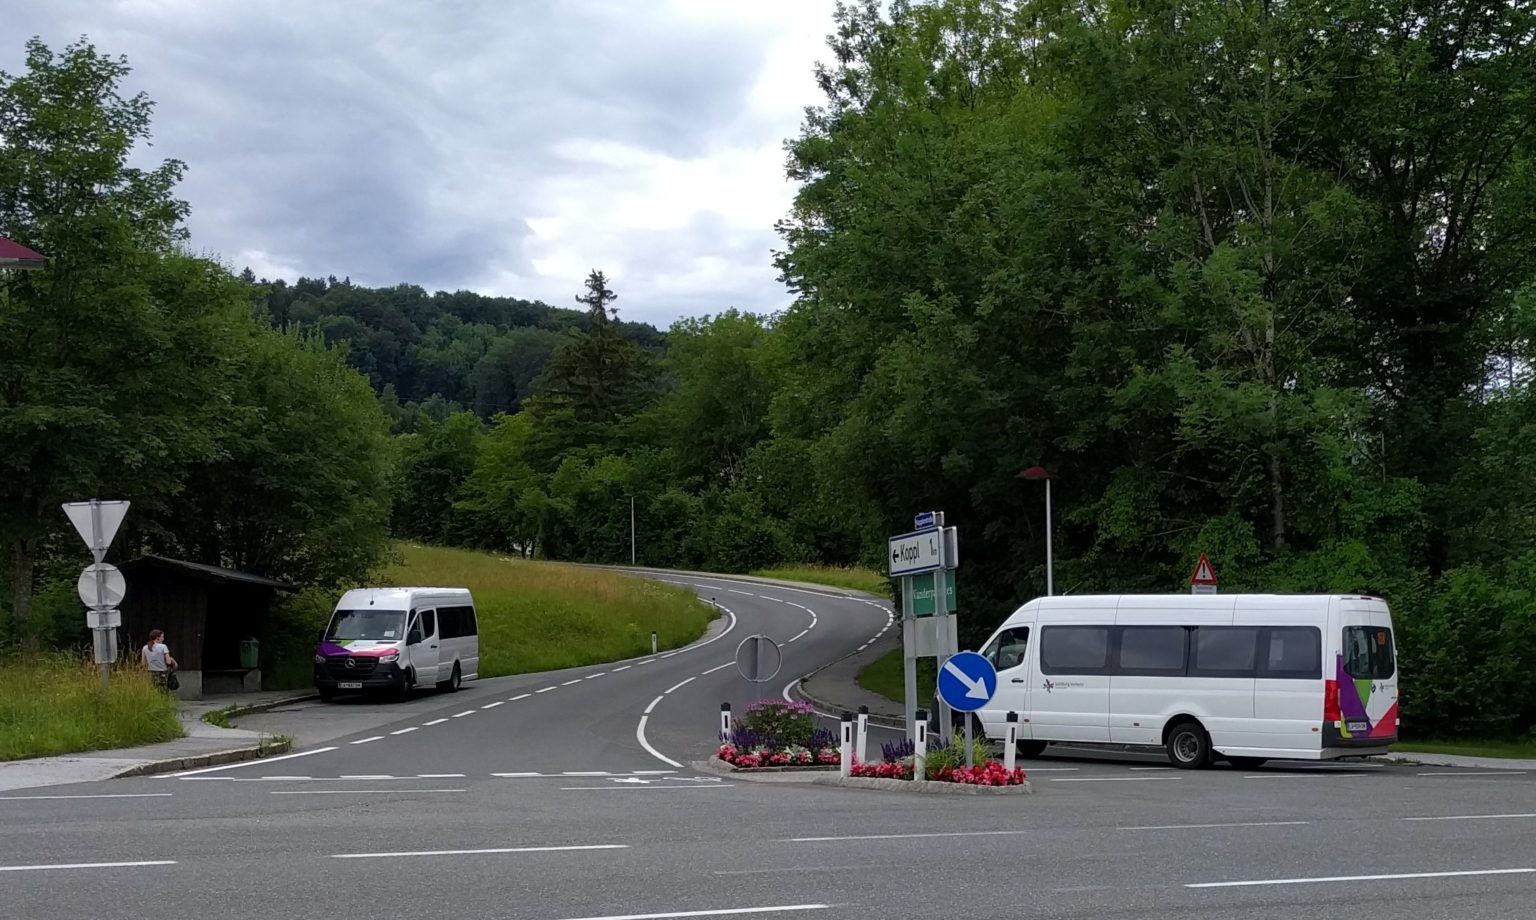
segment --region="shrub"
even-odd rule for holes
[[[762,700],[749,705],[740,720],[741,727],[755,734],[765,744],[773,747],[810,746],[816,731],[814,708],[802,702],[791,702],[780,700]]]

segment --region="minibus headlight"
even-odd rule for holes
[[[318,665],[325,663],[327,659],[322,655],[317,653],[313,657],[313,662]]]
[[[384,655],[380,659],[381,663],[390,664],[398,662],[400,658],[400,651],[393,651]]]

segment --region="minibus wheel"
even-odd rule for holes
[[[1166,745],[1169,759],[1174,766],[1183,769],[1200,769],[1209,765],[1211,758],[1211,748],[1208,735],[1197,721],[1183,721],[1172,727],[1168,733]]]

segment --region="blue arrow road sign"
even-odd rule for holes
[[[940,698],[955,711],[970,712],[980,709],[994,696],[997,686],[997,674],[992,664],[985,657],[973,652],[961,652],[949,658],[941,668],[938,678],[938,689]]]

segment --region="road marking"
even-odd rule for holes
[[[681,653],[677,651],[674,651],[658,656],[662,659],[667,659]]]
[[[1171,771],[1176,769],[1172,767],[1154,766],[1145,766],[1141,767],[1130,767],[1130,770],[1135,771]]]
[[[530,693],[522,693],[522,694],[512,697],[508,699],[509,702],[513,701],[517,701],[528,698],[534,694]]]
[[[561,845],[526,847],[449,850],[405,851],[370,853],[355,853],[333,854],[328,858],[343,859],[358,859],[474,855],[542,852],[559,852],[626,849],[628,845],[607,844],[605,845]]]
[[[505,701],[496,701],[482,706],[481,710],[487,710],[504,705]]]
[[[392,735],[397,736],[417,731],[419,728],[414,726],[391,732],[389,733]]]
[[[865,643],[865,644],[858,647],[857,651],[864,651],[869,647],[869,643]]]
[[[390,790],[374,789],[376,790],[315,790],[269,791],[270,795],[392,795],[430,793],[465,793],[467,789],[425,789],[403,790],[396,789]]]
[[[512,773],[492,773],[492,777],[507,778],[537,777],[543,775],[537,772],[514,772]]]
[[[730,782],[711,785],[667,786],[637,785],[629,785],[623,786],[617,785],[601,787],[560,787],[560,791],[624,790],[625,789],[639,791],[720,789],[734,786]]]
[[[366,781],[383,780],[391,780],[396,778],[392,775],[343,775],[339,777],[342,780],[362,780]]]
[[[757,595],[762,599],[777,603],[783,604],[787,604],[788,602],[781,599],[770,596],[764,595]]]
[[[1313,822],[1248,822],[1231,825],[1142,825],[1129,828],[1114,828],[1118,831],[1203,831],[1207,828],[1298,828],[1302,825],[1308,825]]]
[[[451,717],[455,719],[464,717],[469,716],[475,714],[476,710],[468,710],[456,714]]]
[[[633,665],[623,665],[625,666],[616,667],[612,669],[614,673],[630,669]]]
[[[270,775],[252,779],[239,779],[235,781],[309,781],[313,778],[307,776]]]
[[[1536,868],[1512,868],[1503,869],[1433,872],[1305,878],[1278,879],[1199,883],[1187,884],[1183,887],[1196,889],[1211,888],[1249,887],[1363,881],[1463,877],[1522,874],[1536,874]]]
[[[130,798],[169,797],[175,795],[171,793],[137,793],[135,794],[94,794],[72,795],[34,795],[12,796],[0,796],[0,801],[9,800],[56,800],[79,799],[109,799]]]
[[[730,593],[751,597],[756,597],[760,596],[754,593],[727,588],[726,590]]]
[[[653,659],[649,659],[637,662],[635,666],[646,665],[652,663],[657,659],[651,658]]]
[[[356,740],[349,743],[355,745],[370,743],[378,740],[382,740],[384,736],[372,736],[367,738]]]
[[[878,870],[889,869],[889,866],[864,864],[858,865],[821,866],[772,868],[749,869],[739,870],[715,870],[710,874],[718,876],[727,876],[811,872],[838,872],[868,870],[873,869]]]
[[[806,628],[808,629],[802,631],[793,637],[786,641],[786,644],[791,643],[806,635],[810,629]]]
[[[1473,820],[1518,819],[1529,819],[1536,818],[1536,813],[1522,813],[1520,814],[1497,814],[1409,817],[1401,820],[1414,822],[1437,821]]]
[[[581,682],[583,678],[578,678],[562,683],[561,686],[569,686],[577,684]]]
[[[645,715],[649,715],[654,709],[663,699],[665,695],[662,695],[655,698],[643,711]]]
[[[1281,774],[1271,773],[1267,774],[1254,774],[1244,775],[1243,779],[1278,779],[1283,780],[1312,779],[1362,778],[1368,774],[1360,773],[1315,773]]]
[[[979,836],[1015,836],[1032,832],[1024,830],[1000,830],[998,831],[940,832],[900,834],[812,837],[790,838],[777,842],[830,842],[878,840],[966,837]]]
[[[258,763],[265,765],[275,762],[318,754],[336,750],[336,746],[330,746],[307,751],[265,758],[259,760],[202,768],[169,775],[178,778],[248,766]]]
[[[597,672],[597,673],[589,675],[584,679],[588,680],[598,678],[606,675],[607,672]]]
[[[632,771],[632,775],[642,776],[649,775],[665,775],[674,773],[677,771],[669,770],[638,770]]]
[[[545,693],[559,689],[555,686],[549,686],[536,691],[535,692],[539,694]]]
[[[736,662],[732,661],[707,670],[702,672],[701,676],[705,676],[733,666]]]
[[[647,752],[657,759],[674,767],[682,768],[683,764],[663,755],[650,744],[644,735],[649,715],[642,715],[638,721],[636,735],[637,740]]]
[[[672,693],[696,679],[696,677],[689,677],[668,689],[663,695],[668,695]]]
[[[444,723],[449,720],[446,718],[438,718],[424,723],[424,727],[427,726],[432,726]]]
[[[563,776],[609,776],[612,774],[608,771],[567,771],[561,774]]]
[[[425,779],[436,779],[459,778],[465,778],[465,774],[459,773],[453,773],[451,774],[418,774],[416,778]]]
[[[1139,776],[1137,777],[1095,777],[1073,778],[1052,778],[1051,782],[1069,782],[1076,783],[1099,782],[1128,782],[1151,781],[1181,781],[1183,777],[1161,777]]]
[[[671,920],[671,918],[683,918],[774,913],[830,909],[830,905],[822,904],[803,904],[779,906],[721,909],[622,915],[612,915],[599,917],[571,918],[571,920]]]
[[[13,866],[0,866],[0,872],[30,871],[43,870],[63,870],[109,868],[121,868],[176,865],[176,861],[166,860],[90,863],[21,865]]]
[[[1440,772],[1420,772],[1416,774],[1419,776],[1492,776],[1525,775],[1529,771],[1446,771]]]

